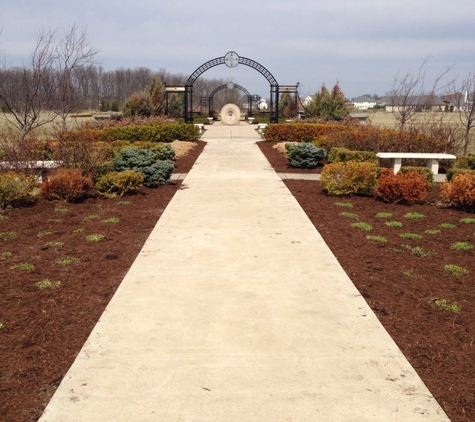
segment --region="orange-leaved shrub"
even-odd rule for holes
[[[86,198],[89,194],[94,185],[91,178],[83,176],[81,169],[60,169],[55,175],[51,176],[49,180],[43,183],[40,187],[40,191],[42,196],[50,200],[65,200],[68,202],[78,202]]]
[[[371,195],[378,179],[380,169],[375,163],[367,162],[346,161],[325,165],[322,172],[320,181],[323,191],[335,196],[346,195]]]
[[[447,181],[442,184],[440,196],[443,200],[452,206],[464,209],[471,211],[475,211],[475,174],[466,173],[468,174],[455,174],[451,181]]]
[[[395,175],[393,169],[382,169],[375,191],[375,195],[386,202],[395,203],[400,203],[413,204],[422,201],[427,195],[430,189],[430,183],[419,173],[415,171],[405,173],[401,171],[396,174]]]

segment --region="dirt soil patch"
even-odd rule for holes
[[[41,200],[31,207],[8,210],[0,213],[0,419],[5,422],[36,421],[73,361],[164,210],[182,183],[174,182],[155,189],[143,188],[139,194],[116,199],[90,198],[79,204]],[[197,140],[194,148],[176,161],[175,173],[187,173],[207,143]]]
[[[425,204],[409,206],[389,204],[367,197],[331,197],[323,193],[319,181],[286,180],[285,184],[296,198],[367,302],[453,422],[475,421],[475,269],[474,250],[469,247],[475,245],[475,215],[463,211],[438,207],[439,185],[432,191]],[[277,172],[289,172],[286,158],[267,142],[259,142],[259,146]],[[468,275],[455,275],[445,269],[448,264],[468,270]],[[365,223],[373,228],[368,231],[351,226],[355,223]]]

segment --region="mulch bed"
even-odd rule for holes
[[[473,250],[451,250],[451,245],[456,242],[466,242],[475,245],[475,225],[460,223],[462,218],[475,218],[475,214],[437,206],[440,186],[434,189],[424,204],[408,206],[384,203],[373,198],[363,197],[332,197],[323,193],[319,181],[287,180],[285,184],[296,198],[367,302],[453,422],[475,421],[475,263]],[[271,142],[258,142],[259,146],[277,172],[290,173],[285,156],[274,149]],[[436,308],[434,299],[445,299],[448,304],[456,303],[463,309],[458,313]],[[469,270],[469,275],[454,276],[443,269],[446,264],[454,264]],[[369,233],[350,226],[355,222],[369,223],[374,228]],[[403,233],[414,233],[423,235],[422,239],[411,239],[398,237]],[[387,227],[386,221],[396,221],[404,223],[402,228]],[[429,255],[416,257],[411,251],[417,246]],[[404,215],[415,212],[423,214],[422,219],[409,219]],[[386,242],[365,239],[367,235],[385,237]],[[378,213],[391,213],[393,217],[385,218],[374,217]],[[439,228],[440,223],[453,224],[455,228]],[[439,234],[425,234],[430,229],[441,230]],[[340,207],[337,203],[351,203],[352,208]],[[344,212],[358,215],[354,218],[341,216]],[[303,173],[309,171],[293,171]]]
[[[19,422],[37,420],[150,233],[169,201],[180,187],[180,182],[154,189],[145,189],[138,195],[114,199],[91,198],[81,204],[41,201],[29,208],[13,209],[1,214],[9,219],[0,220],[0,233],[15,232],[18,237],[0,239],[0,253],[11,252],[13,257],[0,259],[0,323],[4,324],[0,331],[0,421]],[[475,216],[462,211],[435,207],[438,191],[434,191],[426,204],[411,206],[385,204],[374,199],[361,197],[339,198],[329,197],[322,193],[319,182],[291,180],[285,182],[368,303],[447,413],[453,422],[475,421],[475,338],[474,334],[475,264],[473,251],[450,250],[450,244],[459,241],[475,243],[475,225],[459,223],[461,218]],[[300,169],[289,169],[285,158],[269,143],[259,142],[259,146],[278,172],[303,173]],[[175,173],[186,173],[205,145],[200,141],[192,154],[178,161]],[[386,237],[386,244],[365,239],[368,233],[351,227],[354,221],[370,223],[374,229],[368,234]],[[433,306],[437,297],[462,306],[459,313],[437,309]],[[470,270],[469,275],[457,277],[444,271],[444,265],[452,263]],[[377,212],[394,213],[390,220],[403,222],[403,228],[389,228],[385,223],[388,219],[374,217]],[[438,228],[439,223],[453,223],[455,228],[441,230],[440,234],[426,235],[425,230]],[[410,250],[416,246],[438,253],[417,258]],[[34,283],[45,280],[62,282],[56,287],[40,289]],[[423,239],[405,239],[398,237],[403,231],[423,234]],[[24,262],[35,264],[35,270],[25,271],[10,268]],[[88,234],[104,234],[104,240],[96,243],[84,240]],[[62,265],[57,262],[66,257],[81,258],[79,263]],[[409,219],[403,216],[410,211],[425,214],[422,219]],[[350,202],[354,208],[338,207],[334,202]],[[340,216],[343,212],[358,214],[356,219]],[[119,218],[119,223],[103,222],[113,217]],[[51,242],[63,241],[62,247]]]
[[[174,182],[155,189],[143,189],[139,194],[116,199],[90,198],[79,204],[41,200],[31,207],[8,210],[0,214],[0,233],[16,233],[0,237],[0,323],[4,324],[0,332],[0,420],[6,422],[36,421],[70,366],[167,205],[182,183]],[[187,173],[207,143],[198,141],[190,154],[176,161],[175,173]],[[86,236],[99,233],[105,238],[99,242],[87,241]],[[34,264],[34,270],[14,269],[15,264]],[[52,283],[51,287],[39,288],[34,283],[47,281]],[[73,258],[73,262],[60,264],[66,258]]]

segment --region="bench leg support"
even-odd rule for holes
[[[428,159],[426,163],[426,166],[431,170],[434,175],[437,175],[438,173],[439,165],[439,161],[436,159]]]
[[[402,164],[402,158],[395,158],[391,159],[391,165],[393,169],[394,173],[395,174],[396,174],[400,171]]]

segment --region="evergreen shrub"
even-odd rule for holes
[[[380,169],[376,164],[369,162],[361,162],[348,161],[325,165],[322,172],[320,182],[324,191],[330,195],[371,195],[373,190],[377,183]]]
[[[102,195],[109,198],[120,197],[124,196],[126,194],[138,192],[143,183],[144,179],[140,172],[133,170],[127,170],[120,172],[110,172],[99,178],[95,185],[98,192]]]
[[[302,168],[307,169],[316,168],[319,162],[327,156],[327,152],[324,150],[317,147],[311,143],[305,142],[301,142],[296,144],[286,143],[285,146],[287,152],[287,156],[290,166],[296,168]]]
[[[375,191],[376,196],[385,201],[385,202],[413,204],[422,201],[427,195],[430,189],[430,184],[419,172],[415,171],[407,172],[407,173],[400,171],[396,175],[392,169],[382,169]]]
[[[34,176],[27,176],[23,174],[12,172],[7,172],[9,173],[0,174],[0,208],[4,209],[8,207],[15,207],[35,201],[34,192],[35,188],[37,188],[37,182]]]
[[[333,147],[330,151],[328,157],[328,162],[333,163],[348,161],[367,162],[379,163],[378,159],[375,153],[371,151],[354,151],[344,148]]]
[[[475,174],[467,173],[465,174],[455,174],[451,181],[447,181],[442,184],[440,197],[446,202],[452,206],[470,211],[475,211]]]
[[[156,187],[168,182],[174,169],[174,163],[170,160],[158,160],[157,155],[152,149],[130,148],[125,148],[120,151],[119,155],[114,158],[114,167],[116,171],[134,170],[140,172],[144,179],[143,184],[148,187]]]
[[[47,199],[52,200],[65,200],[68,202],[78,202],[84,199],[89,195],[90,191],[93,187],[92,178],[83,176],[81,169],[60,169],[55,175],[51,176],[49,180],[41,184],[40,189],[41,195]]]
[[[428,167],[416,166],[402,166],[400,170],[403,174],[406,174],[412,172],[416,172],[428,182],[430,186],[430,188],[433,188],[434,184],[434,179],[432,171]]]

